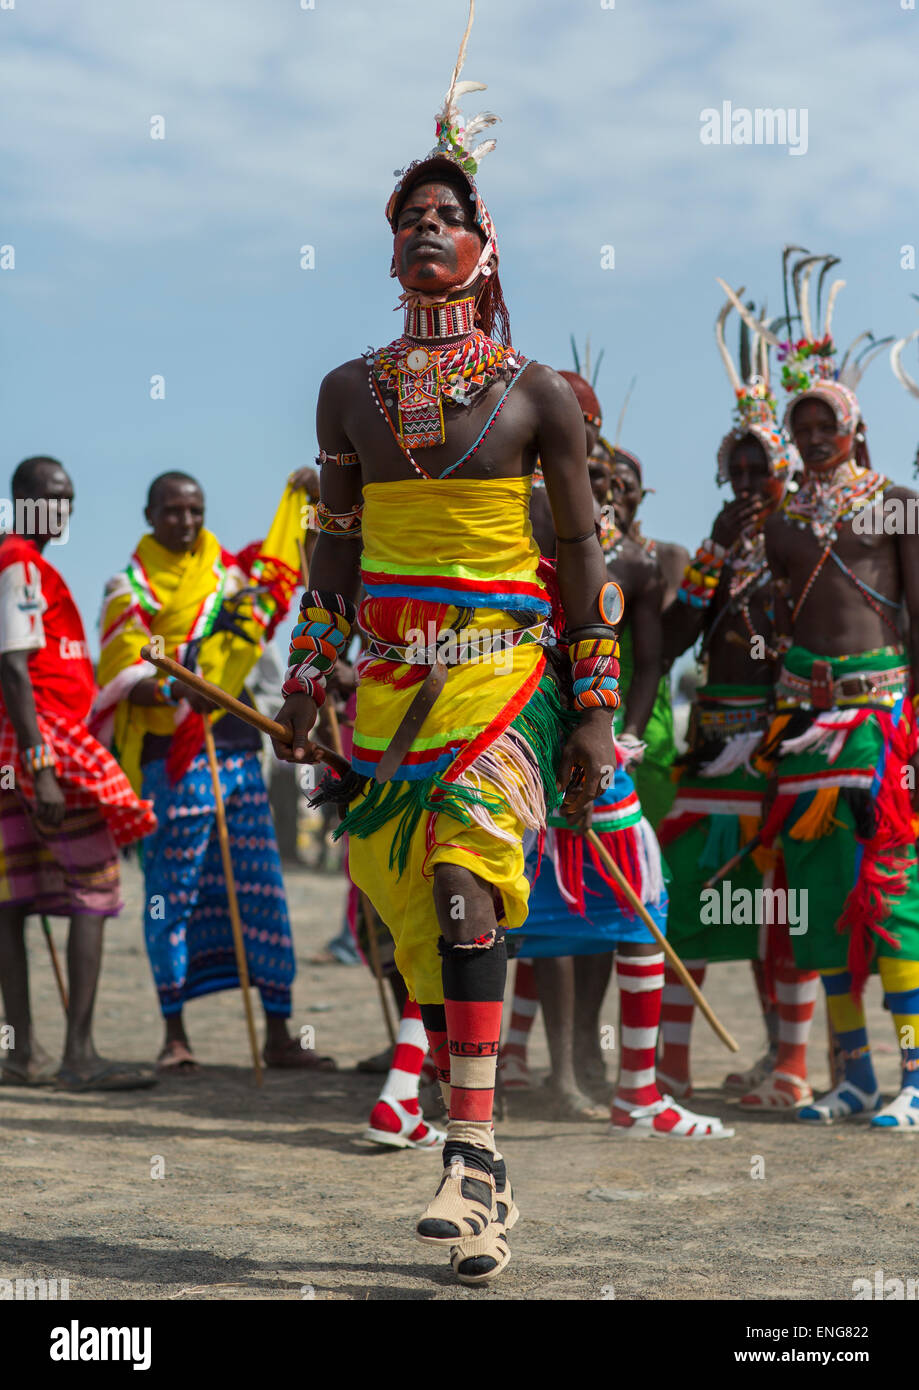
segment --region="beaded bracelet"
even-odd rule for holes
[[[173,674],[160,678],[157,682],[157,690],[162,702],[173,706],[178,705],[179,701],[174,689],[176,678]]]
[[[713,598],[719,582],[726,555],[725,548],[709,540],[703,542],[685,570],[677,596],[679,600],[695,608],[706,609]]]
[[[327,591],[307,590],[302,597],[298,621],[291,635],[287,675],[281,689],[282,696],[304,693],[311,697],[319,708],[326,698],[325,680],[348,642],[356,616],[355,607],[345,596]]]
[[[317,524],[320,532],[325,535],[348,538],[361,538],[362,516],[364,505],[362,501],[346,512],[338,514],[332,513],[321,500],[316,507]]]
[[[55,768],[54,752],[51,746],[45,742],[21,750],[21,758],[24,765],[33,775],[41,771]]]
[[[616,709],[620,705],[619,684],[620,665],[619,661],[620,649],[613,630],[609,629],[610,637],[582,638],[573,642],[569,646],[575,702],[577,709],[599,708]]]

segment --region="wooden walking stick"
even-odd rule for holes
[[[226,887],[235,953],[257,1086],[262,1086],[262,1067],[258,1047],[250,991],[250,983],[235,883],[223,797],[220,785],[219,770],[212,729],[209,722],[205,721],[205,742],[215,798],[217,829]]]
[[[594,830],[590,829],[586,833],[587,838],[600,856],[605,866],[633,908],[651,932],[673,969],[692,996],[695,1002],[715,1033],[731,1052],[740,1051],[738,1044],[720,1022],[673,948],[659,929]]]
[[[48,947],[59,994],[65,1015],[67,1015],[69,1008],[68,995],[48,918],[43,913],[40,917],[41,925]]]
[[[242,703],[222,689],[167,657],[155,654],[149,646],[141,648],[141,656],[162,671],[175,677],[203,695],[215,704],[283,744],[289,744],[291,740],[290,730],[253,708]],[[307,746],[317,757],[343,776],[351,770],[349,760],[310,740]]]

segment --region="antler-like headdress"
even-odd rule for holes
[[[733,428],[722,440],[717,453],[717,479],[720,485],[729,479],[728,467],[732,452],[740,440],[749,434],[759,441],[766,455],[770,470],[774,475],[788,477],[801,466],[799,456],[783,428],[779,427],[776,416],[776,401],[770,386],[770,339],[764,331],[765,308],[761,322],[756,320],[752,304],[742,304],[743,287],[736,292],[719,279],[728,297],[716,320],[715,328],[716,344],[736,399]],[[738,366],[734,361],[725,341],[724,327],[731,310],[735,306],[742,311]]]

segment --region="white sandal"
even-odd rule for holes
[[[868,1120],[872,1114],[880,1109],[881,1099],[879,1090],[867,1093],[853,1083],[843,1079],[836,1087],[825,1095],[821,1100],[798,1111],[797,1120],[807,1123],[821,1123],[828,1124],[840,1119]]]
[[[520,1214],[514,1200],[511,1184],[505,1175],[504,1185],[499,1191],[496,1184],[495,1203],[491,1223],[482,1235],[464,1239],[452,1248],[450,1253],[451,1265],[460,1283],[471,1285],[483,1284],[497,1277],[510,1261],[511,1255],[506,1233],[516,1224]]]
[[[493,1174],[480,1168],[464,1164],[461,1158],[455,1158],[445,1170],[436,1194],[423,1213],[416,1226],[416,1236],[423,1244],[452,1247],[465,1238],[484,1235],[491,1222],[495,1204],[495,1179]]]
[[[623,1114],[629,1117],[631,1124],[613,1122],[610,1126],[610,1135],[631,1138],[657,1137],[696,1140],[730,1138],[734,1136],[735,1130],[725,1128],[721,1121],[715,1117],[697,1115],[680,1106],[670,1095],[666,1095],[652,1105],[630,1108],[617,1100],[612,1104]],[[673,1124],[660,1125],[655,1122],[668,1112],[676,1113],[677,1119]]]
[[[786,1072],[776,1070],[767,1074],[756,1087],[740,1098],[739,1102],[740,1106],[751,1109],[794,1110],[811,1104],[814,1099],[813,1090],[805,1079]]]
[[[894,1100],[872,1117],[870,1123],[872,1128],[919,1133],[919,1088],[905,1087]]]
[[[438,1151],[445,1142],[446,1134],[426,1121],[420,1111],[416,1115],[407,1111],[403,1103],[385,1092],[378,1098],[371,1116],[371,1121],[378,1105],[385,1104],[400,1122],[400,1129],[396,1131],[381,1129],[371,1124],[364,1132],[363,1138],[378,1145],[400,1149],[409,1148]]]

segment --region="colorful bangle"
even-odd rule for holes
[[[325,681],[348,642],[356,616],[355,606],[344,596],[333,592],[309,590],[302,595],[299,619],[292,632],[287,674],[281,689],[283,697],[305,692],[320,708],[326,697]]]
[[[157,687],[162,703],[174,706],[178,705],[179,701],[175,694],[175,685],[176,677],[173,675],[167,675],[157,680]]]
[[[718,586],[726,555],[725,548],[707,539],[701,545],[685,570],[677,596],[680,601],[698,609],[704,609],[708,607]]]
[[[24,765],[33,776],[40,771],[56,768],[53,749],[46,741],[36,745],[20,750],[21,759]]]

